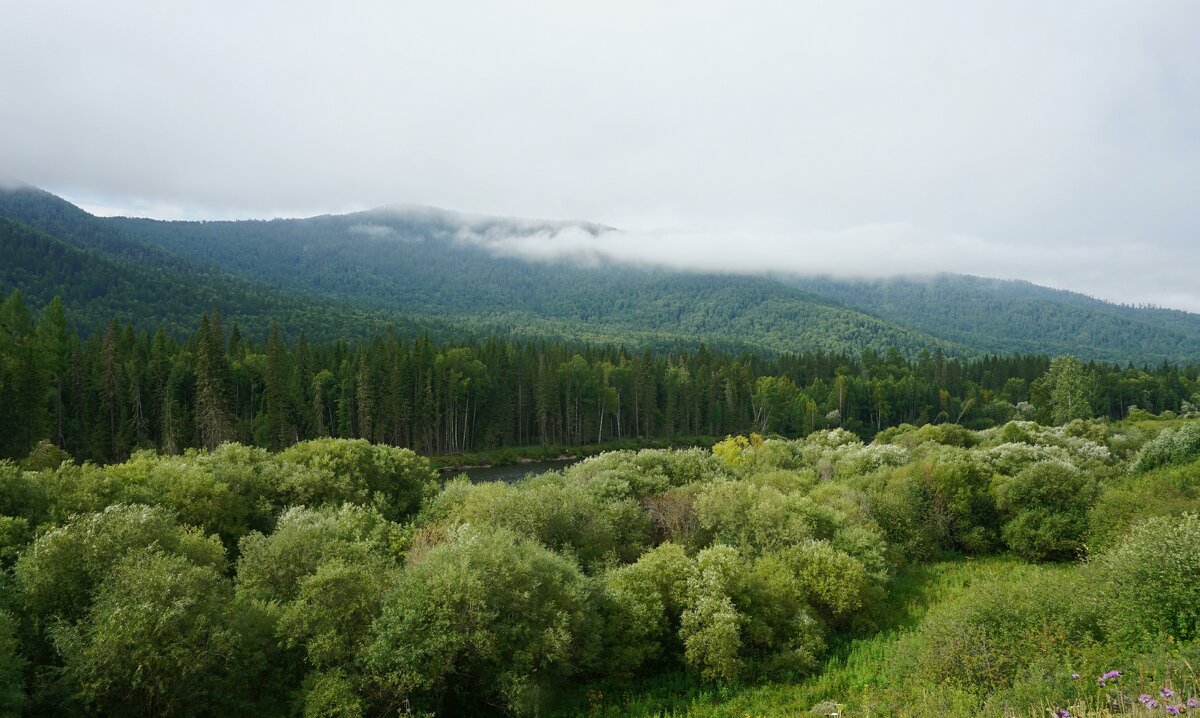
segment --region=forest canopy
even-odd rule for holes
[[[54,300],[35,313],[16,291],[0,304],[0,455],[19,459],[44,438],[80,460],[122,461],[141,448],[174,455],[189,447],[214,447],[227,440],[274,449],[318,437],[362,438],[434,456],[532,445],[565,446],[678,438],[711,444],[714,437],[750,431],[796,437],[821,429],[844,428],[865,439],[898,426],[953,423],[978,430],[1023,418],[1054,425],[1078,418],[1123,418],[1133,412],[1192,414],[1200,403],[1200,367],[1116,365],[1034,355],[950,357],[936,350],[907,357],[899,353],[766,355],[697,349],[666,352],[636,351],[622,346],[492,339],[458,342],[388,330],[364,342],[309,342],[302,332],[290,343],[276,327],[256,339],[213,312],[202,317],[195,332],[181,340],[160,329],[152,334],[112,320],[103,331],[85,335],[75,330],[61,302]]]

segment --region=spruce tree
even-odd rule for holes
[[[227,361],[224,352],[224,343],[219,333],[219,318],[210,319],[206,314],[201,320],[197,347],[195,420],[198,437],[202,446],[212,449],[230,437],[230,420],[225,381]]]

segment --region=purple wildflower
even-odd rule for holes
[[[1195,708],[1200,707],[1200,700],[1194,697],[1190,697],[1186,703],[1187,707],[1191,708]]]
[[[1066,709],[1057,709],[1054,714],[1056,718],[1071,718],[1070,712]]]
[[[1144,705],[1153,699],[1149,694],[1143,693],[1138,697],[1138,702]]]
[[[1145,703],[1145,704],[1148,709],[1154,709],[1159,707],[1159,702],[1152,698]]]
[[[1177,716],[1181,713],[1181,708],[1177,706],[1173,705],[1167,705],[1164,709],[1167,715]]]
[[[1163,698],[1170,698],[1174,696],[1173,690],[1169,687],[1163,687],[1160,692],[1160,696]]]
[[[1113,670],[1105,673],[1098,678],[1098,684],[1103,687],[1110,681],[1118,679],[1122,676],[1122,672],[1118,670]]]

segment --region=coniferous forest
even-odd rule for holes
[[[1050,422],[1100,416],[1120,420],[1133,409],[1154,413],[1194,411],[1200,367],[1081,364],[1084,402],[1057,417],[1050,399],[1049,357],[1035,355],[962,359],[924,351],[909,360],[894,350],[884,355],[869,350],[858,356],[819,354],[789,355],[728,354],[704,349],[662,353],[549,341],[442,341],[390,331],[362,342],[308,342],[303,332],[290,343],[273,327],[262,337],[244,336],[235,322],[227,328],[218,311],[203,315],[193,333],[175,338],[160,329],[152,334],[114,320],[102,331],[79,335],[58,299],[35,311],[15,292],[0,305],[0,455],[20,459],[40,440],[49,440],[79,460],[121,462],[142,448],[172,454],[231,441],[276,450],[313,437],[359,438],[441,456],[517,447],[571,447],[625,440],[698,439],[751,431],[795,437],[821,429],[845,428],[867,441],[889,426],[949,423],[983,429],[1017,419]]]

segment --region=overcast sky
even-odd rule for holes
[[[618,236],[517,237],[503,250],[538,256],[575,252],[708,269],[820,271],[867,275],[940,270],[1029,279],[1110,299],[1200,309],[1200,2],[758,2],[321,2],[39,2],[5,2],[0,27],[0,173],[53,191],[93,211],[171,218],[296,216],[406,202],[491,214],[592,220],[628,230]]]

